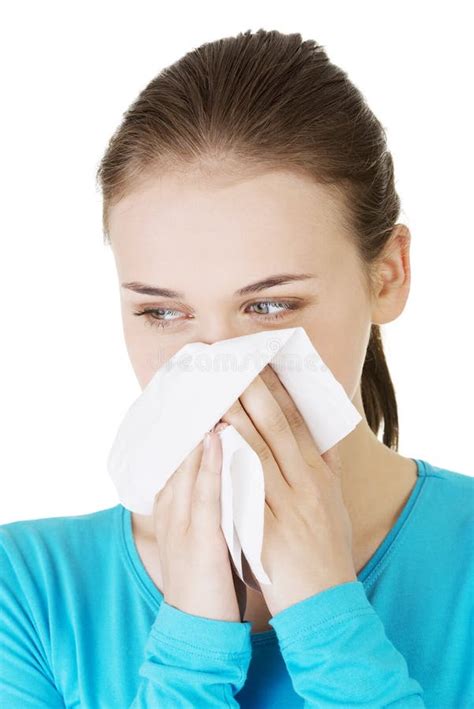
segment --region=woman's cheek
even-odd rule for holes
[[[307,326],[303,325],[311,341],[325,364],[330,370],[336,379],[343,387],[348,397],[352,399],[358,389],[365,357],[366,344],[360,333],[353,332],[349,326],[343,324],[339,325],[333,321],[325,326],[314,322]]]

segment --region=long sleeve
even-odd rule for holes
[[[0,705],[9,709],[37,709],[42,706],[51,709],[64,709],[65,704],[55,685],[46,651],[38,633],[38,626],[41,617],[28,599],[22,588],[4,545],[0,545]]]
[[[245,682],[252,652],[250,638],[251,622],[234,622],[210,619],[183,612],[163,600],[161,604],[145,645],[145,659],[139,670],[140,683],[130,709],[148,709],[155,706],[165,709],[205,707],[209,709],[220,707],[239,707],[238,702],[233,698]]]
[[[381,709],[385,707],[405,709],[425,707],[422,688],[418,682],[409,676],[407,664],[404,658],[387,637],[382,621],[367,598],[363,585],[360,581],[352,581],[334,586],[289,607],[274,616],[269,622],[275,630],[281,651],[295,690],[304,700],[304,707],[332,708],[356,706],[360,709]]]

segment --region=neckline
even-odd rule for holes
[[[117,519],[119,527],[116,531],[121,542],[122,549],[125,555],[126,564],[133,576],[142,594],[154,610],[158,609],[163,599],[163,595],[151,578],[143,564],[138,552],[133,535],[131,511],[119,503]],[[417,467],[417,480],[407,500],[393,526],[372,555],[357,575],[357,580],[363,583],[366,589],[375,579],[375,573],[387,553],[410,516],[427,475],[427,464],[425,460],[412,458]],[[277,641],[276,633],[273,628],[269,630],[249,634],[253,644],[265,644]]]

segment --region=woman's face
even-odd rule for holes
[[[236,180],[166,174],[147,183],[115,205],[109,213],[109,231],[119,279],[125,341],[132,365],[140,384],[144,388],[158,368],[186,344],[196,341],[208,343],[267,330],[302,326],[324,361],[352,399],[358,389],[372,322],[373,307],[355,250],[343,228],[340,216],[341,205],[324,186],[290,172],[270,172]],[[250,285],[283,274],[288,274],[288,282],[251,289]],[[167,294],[145,292],[145,288],[175,291]],[[291,274],[309,276],[299,280],[291,280]]]

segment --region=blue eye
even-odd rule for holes
[[[154,327],[164,328],[169,327],[172,321],[179,318],[172,318],[166,321],[163,316],[170,313],[179,313],[179,311],[169,309],[151,308],[132,313],[137,316],[145,316],[146,323]],[[249,307],[262,306],[276,306],[280,308],[279,312],[271,315],[267,313],[256,313],[256,317],[261,320],[272,321],[285,317],[287,311],[295,311],[301,306],[295,302],[265,301],[260,301],[250,305]]]
[[[251,307],[263,305],[266,306],[277,306],[281,308],[280,313],[283,311],[296,308],[295,304],[283,302],[269,301],[261,301],[248,306]],[[268,313],[256,313],[259,315],[268,316]],[[277,313],[277,317],[279,316]]]

